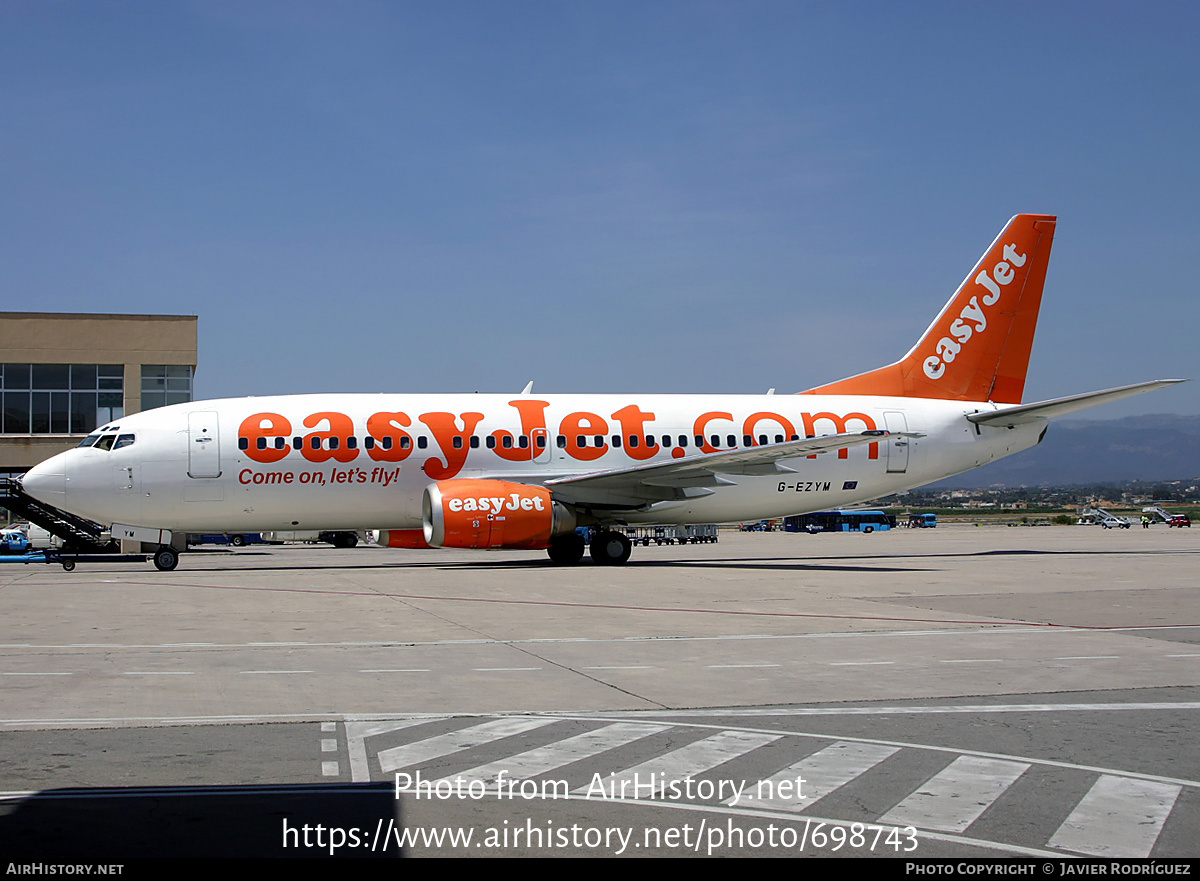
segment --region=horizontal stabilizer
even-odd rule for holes
[[[1137,384],[1001,409],[968,414],[966,418],[975,424],[988,425],[1015,425],[1068,414],[1095,406],[1187,381],[1182,379],[1151,381]]]

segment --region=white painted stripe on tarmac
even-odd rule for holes
[[[765,745],[781,739],[782,735],[772,735],[734,731],[723,731],[704,739],[688,744],[621,772],[602,777],[600,782],[609,797],[622,798],[652,798],[660,795],[672,781],[679,783]],[[577,794],[594,793],[590,784],[573,791]]]
[[[362,740],[368,737],[400,730],[440,720],[446,717],[440,716],[416,717],[402,719],[377,719],[357,720],[349,719],[345,722],[345,726],[348,740]]]
[[[123,675],[145,675],[149,676],[156,675],[195,675],[193,671],[123,671]]]
[[[347,739],[347,747],[351,770],[351,778],[353,782],[370,782],[370,773],[365,744],[366,738],[436,721],[437,717],[432,718],[416,718],[400,720],[391,719],[383,720],[347,720],[345,724]]]
[[[39,645],[28,643],[0,643],[0,649],[55,650],[71,650],[93,648],[110,651],[186,647],[249,648],[410,648],[481,645],[568,644],[621,644],[662,641],[661,636],[635,636],[637,637],[489,639],[485,638],[402,642],[394,640],[320,642],[188,643],[58,643]],[[1018,627],[982,628],[957,630],[919,630],[870,633],[870,640],[903,639],[913,637],[974,638],[1013,635],[1046,636],[1087,636],[1099,633],[1170,629],[1175,630],[1196,629],[1199,625],[1165,625],[1074,628],[1065,626],[1049,629],[1044,625],[1029,625]],[[844,631],[825,633],[724,635],[720,636],[671,636],[671,642],[778,641],[856,639],[866,638],[862,632]]]
[[[961,756],[881,818],[880,823],[931,829],[939,831],[962,833],[1031,766],[1027,763],[988,759],[972,756]]]
[[[1101,857],[1142,858],[1148,857],[1181,790],[1179,786],[1110,775],[1100,777],[1048,842],[1049,846],[1084,854]]]
[[[996,658],[981,658],[979,659],[947,659],[939,660],[938,663],[953,664],[991,663],[1002,663],[1004,659]]]
[[[502,773],[510,781],[530,778],[669,729],[670,725],[650,725],[638,723],[615,723],[602,728],[564,739],[511,757],[486,764],[443,779],[456,780],[461,777],[466,784],[481,780],[487,788],[494,787]]]
[[[899,748],[875,744],[839,741],[782,770],[775,775],[747,789],[739,804],[773,810],[800,811],[854,779],[897,752]]]
[[[1175,711],[1200,709],[1200,702],[1192,701],[1179,702],[1077,703],[954,705],[935,706],[927,705],[880,706],[876,707],[812,707],[769,709],[730,709],[681,711],[675,715],[693,717],[746,717],[856,715],[901,715],[1007,713],[1093,711],[1135,711],[1162,710]]]
[[[378,755],[381,770],[385,773],[482,745],[503,738],[533,730],[553,723],[558,720],[541,718],[515,717],[494,720],[413,743],[381,751]]]

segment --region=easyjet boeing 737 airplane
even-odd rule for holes
[[[38,500],[111,527],[113,537],[157,543],[156,566],[174,569],[186,533],[380,529],[381,543],[394,547],[547,549],[555,563],[578,563],[586,546],[577,526],[591,526],[590,556],[599,564],[623,564],[632,546],[619,527],[759,520],[849,505],[953,475],[1036,445],[1043,438],[1049,418],[1183,381],[1163,380],[1022,405],[1024,383],[1055,226],[1054,216],[1019,215],[1011,220],[910,352],[894,364],[794,395],[531,395],[322,395],[243,398],[181,404],[132,415],[103,426],[76,447],[35,467],[23,478],[23,489]]]

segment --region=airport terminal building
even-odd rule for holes
[[[0,322],[0,477],[23,473],[37,463],[74,446],[94,428],[130,413],[192,400],[193,377],[197,361],[197,316],[2,312]]]

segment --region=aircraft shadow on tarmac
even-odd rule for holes
[[[980,551],[950,553],[884,554],[793,557],[711,558],[656,560],[643,557],[630,560],[621,569],[728,569],[761,570],[895,572],[939,571],[941,567],[918,565],[923,562],[934,562],[940,559],[958,559],[995,556],[1029,557],[1084,556],[1141,557],[1158,554],[1177,555],[1179,550],[1102,549],[1053,550],[1041,549],[994,549]],[[409,558],[367,563],[336,561],[315,564],[255,566],[250,557],[271,557],[269,552],[238,553],[227,565],[206,567],[206,571],[246,571],[250,570],[295,571],[364,569],[413,569],[432,568],[454,570],[510,570],[556,568],[566,572],[572,571],[544,558],[527,558],[500,560],[475,559],[455,561]],[[586,559],[580,566],[589,567]]]

